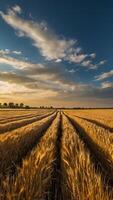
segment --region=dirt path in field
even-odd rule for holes
[[[84,143],[86,148],[90,153],[92,161],[97,172],[97,173],[102,174],[103,179],[103,183],[107,183],[105,184],[109,186],[107,187],[113,187],[113,169],[108,160],[103,156],[102,155],[102,149],[93,141],[92,140],[90,136],[89,136],[87,132],[85,132],[85,131],[82,126],[81,126],[72,118],[67,115],[66,115],[68,118],[70,122],[76,130],[78,135],[80,138]]]
[[[93,119],[89,119],[82,117],[80,117],[76,115],[73,116],[89,121],[87,122],[89,122],[93,123],[98,126],[106,129],[112,133],[113,133],[113,128],[109,127],[110,126],[105,125],[97,120]]]

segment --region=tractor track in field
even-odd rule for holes
[[[101,148],[94,142],[93,142],[91,138],[88,134],[84,129],[84,128],[77,123],[77,121],[76,121],[71,117],[69,117],[66,113],[66,116],[69,120],[71,124],[72,124],[78,135],[83,142],[86,148],[89,152],[91,156],[92,163],[94,164],[95,169],[97,173],[102,174],[103,183],[105,183],[108,187],[109,188],[113,187],[113,168],[110,166],[109,161],[106,160],[104,156],[102,156],[100,152],[101,152]]]
[[[4,172],[0,174],[0,179],[2,180],[3,177],[5,177],[9,176],[10,178],[16,175],[17,175],[18,167],[20,168],[22,167],[22,163],[23,159],[24,159],[28,156],[29,156],[31,152],[40,141],[41,138],[43,137],[47,130],[49,128],[56,117],[57,115],[57,111],[56,114],[51,117],[51,119],[41,125],[37,131],[37,134],[31,143],[28,143],[30,144],[26,146],[26,149],[24,145],[24,149],[22,151],[18,152],[18,157],[14,162],[14,159],[11,163],[10,161],[10,165],[5,169],[4,168]],[[13,152],[16,153],[16,152],[17,151]]]
[[[98,126],[107,130],[112,133],[113,133],[113,128],[109,127],[110,126],[105,125],[97,120],[93,119],[89,119],[84,117],[79,117],[81,116],[74,115],[74,116],[88,121],[89,122],[93,123]]]
[[[6,124],[2,125],[0,125],[0,134],[6,134],[10,131],[17,130],[17,129],[33,123],[34,122],[38,121],[53,114],[54,113],[56,113],[55,112],[51,113],[48,113],[43,115],[39,115],[36,117],[37,116],[33,117],[29,118],[30,119],[25,118],[23,121],[23,119],[18,121],[17,120],[15,124],[15,121],[11,123],[10,122]]]

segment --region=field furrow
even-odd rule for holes
[[[18,128],[25,126],[28,124],[32,123],[43,118],[48,116],[52,114],[53,112],[52,113],[48,113],[43,115],[34,116],[30,118],[27,119],[27,117],[24,119],[17,121],[9,122],[5,124],[0,124],[0,134],[10,131],[11,131]]]
[[[56,113],[53,114],[47,117],[44,117],[43,119],[33,123],[21,128],[19,128],[13,131],[6,135],[4,133],[4,138],[3,136],[1,140],[0,138],[0,163],[1,161],[0,170],[0,174],[12,174],[15,172],[16,168],[16,164],[21,164],[22,159],[23,159],[30,150],[36,145],[38,141],[44,133],[44,132],[49,126],[52,122],[56,116]]]
[[[50,194],[53,181],[52,182],[52,178],[54,173],[54,166],[56,162],[56,144],[59,137],[58,134],[59,134],[60,118],[60,113],[58,113],[56,118],[54,120],[51,125],[47,130],[36,147],[32,151],[23,162],[22,167],[18,170],[18,174],[15,178],[11,179],[7,179],[3,182],[1,196],[2,200],[36,200],[34,199],[41,200],[47,200],[51,199],[51,194]]]
[[[61,189],[61,149],[62,133],[62,116],[60,112],[60,121],[58,129],[57,138],[55,145],[55,159],[53,172],[52,181],[50,192],[51,195],[50,195],[48,200],[63,200]]]
[[[111,194],[109,193],[108,192],[107,188],[104,183],[102,179],[101,173],[97,173],[91,159],[91,156],[88,150],[85,146],[81,139],[80,139],[76,130],[72,125],[69,120],[64,114],[63,117],[63,124],[62,129],[63,133],[61,151],[62,181],[62,186],[63,200],[67,199],[70,200],[112,200]]]

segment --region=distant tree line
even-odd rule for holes
[[[53,109],[53,106],[41,106],[38,108],[43,109]]]
[[[0,108],[10,108],[14,109],[12,108],[24,109],[28,109],[31,107],[27,105],[22,104],[24,103],[17,104],[19,103],[10,102],[8,103],[0,103]]]

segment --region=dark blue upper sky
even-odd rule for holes
[[[76,89],[69,91],[65,91],[64,87],[67,84],[71,86],[75,85],[77,87],[77,98],[92,97],[97,93],[96,99],[101,99],[102,94],[108,95],[108,99],[113,98],[108,94],[113,92],[113,80],[112,76],[113,62],[113,1],[111,0],[96,1],[88,0],[84,1],[84,0],[57,1],[49,0],[5,0],[0,1],[0,10],[2,13],[0,19],[0,49],[3,50],[7,49],[14,51],[22,52],[20,55],[11,53],[6,56],[9,57],[32,63],[45,65],[48,70],[48,75],[50,70],[57,74],[53,75],[56,77],[55,81],[61,81],[64,93],[67,92],[65,95],[68,101],[74,99],[72,91],[76,93]],[[59,42],[65,41],[66,45],[63,50],[64,55],[58,55],[57,51],[54,56],[46,48],[46,46],[43,47],[43,43],[39,44],[39,37],[37,38],[31,35],[20,27],[15,27],[15,22],[9,22],[9,18],[7,18],[12,12],[8,13],[9,8],[15,12],[15,16],[24,21],[21,27],[25,27],[25,22],[36,24],[34,25],[43,23],[45,28],[47,27],[47,48],[49,44],[54,52],[55,49],[50,41],[51,33],[53,43],[55,43],[56,36]],[[8,71],[11,73],[15,71],[16,75],[24,74],[22,70],[15,68],[9,63],[1,61],[0,64],[1,73]],[[77,44],[71,45],[67,47],[67,40],[77,40]],[[21,12],[11,9],[18,5],[21,9]],[[77,47],[81,48],[81,50],[75,53]],[[106,98],[102,105],[107,105]],[[22,36],[18,35],[18,31],[24,34]],[[57,87],[59,95],[58,100],[60,99],[60,91]],[[89,84],[92,90],[87,89]],[[85,57],[82,59],[80,58],[81,54]],[[95,55],[91,58],[90,54],[95,54]],[[7,81],[3,79],[3,73],[1,81]],[[42,37],[44,42],[46,36]],[[83,84],[83,88],[81,90],[81,84]],[[52,85],[49,89],[53,90]],[[1,57],[6,55],[2,53]],[[72,53],[69,52],[73,49]],[[41,87],[42,90],[46,89]],[[42,71],[40,75],[43,75]],[[79,92],[79,86],[81,92]],[[86,94],[84,90],[87,90]],[[96,100],[100,103],[100,100]],[[59,43],[58,48],[60,49]],[[35,28],[33,30],[35,33]],[[7,80],[11,83],[11,81]],[[57,82],[53,83],[53,85]]]

